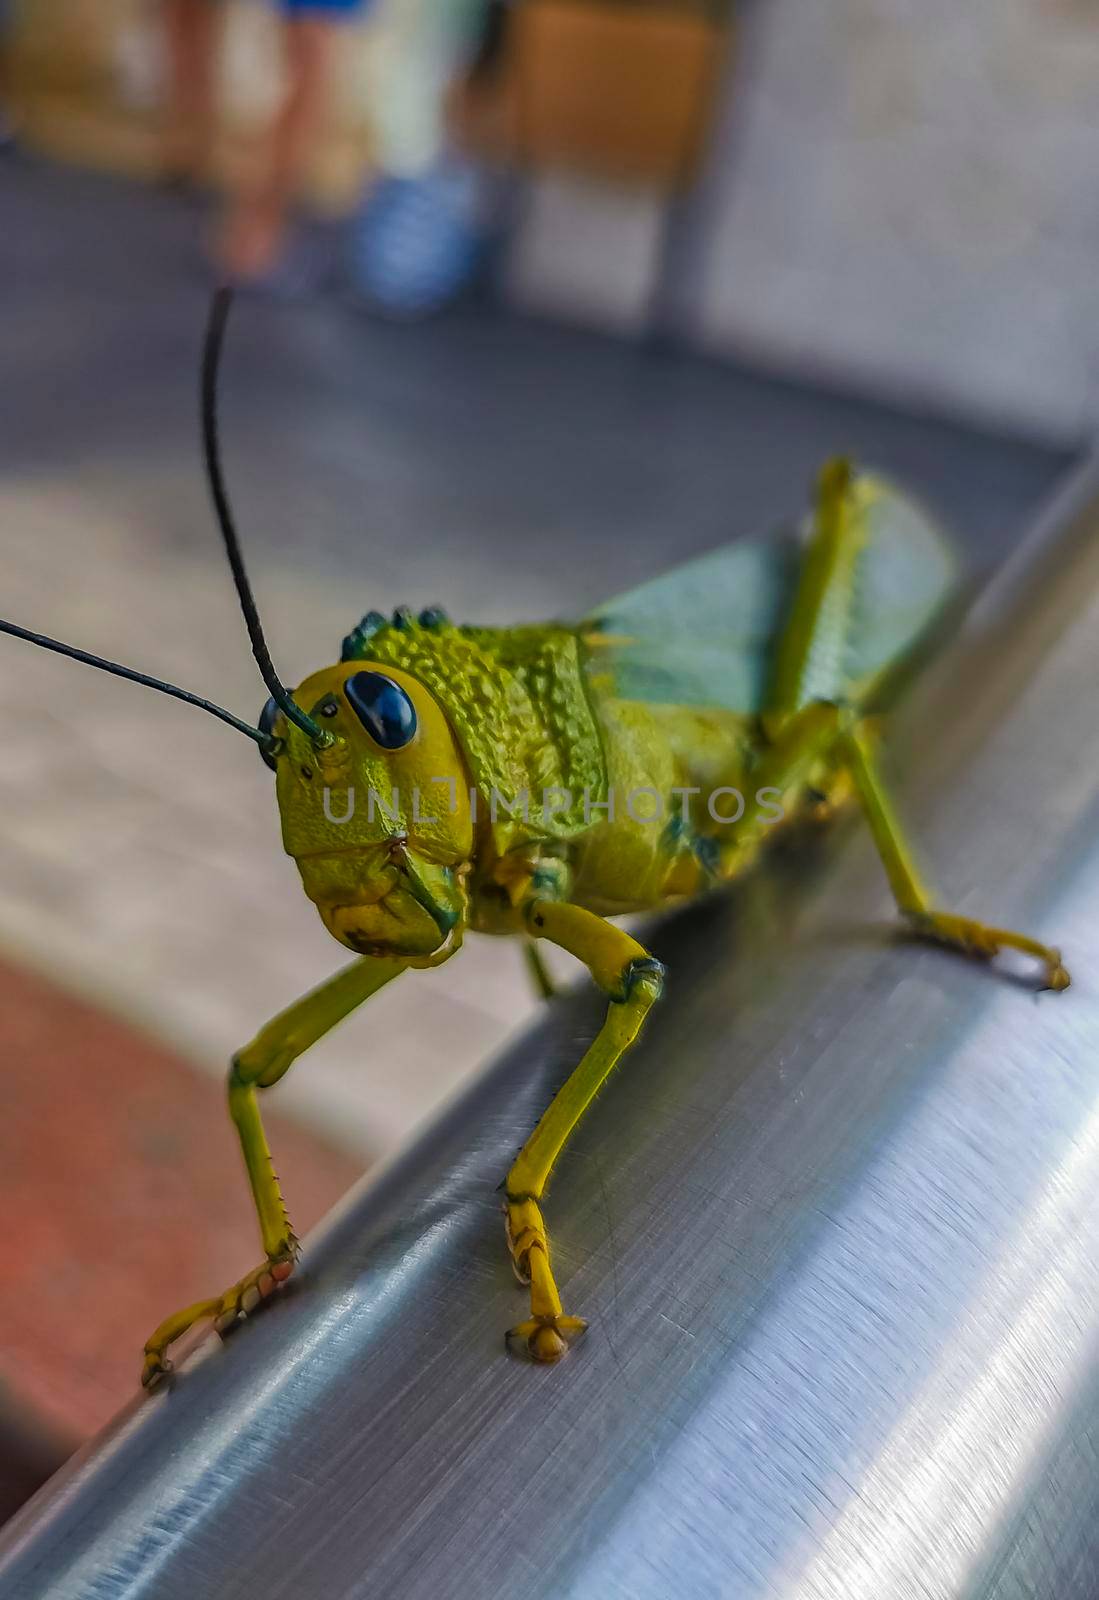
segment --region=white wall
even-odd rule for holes
[[[1099,3],[1081,0],[770,0],[754,12],[732,124],[711,171],[712,233],[700,260],[689,315],[699,338],[712,345],[790,366],[807,366],[1041,433],[1072,435],[1099,422]]]

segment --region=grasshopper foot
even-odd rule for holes
[[[993,928],[975,920],[939,911],[910,912],[908,919],[914,931],[918,936],[951,946],[969,955],[990,960],[1008,948],[1030,957],[1038,964],[1042,975],[1041,988],[1060,992],[1070,986],[1071,979],[1059,951],[1027,936],[1009,930]]]
[[[220,1335],[255,1310],[290,1277],[300,1252],[299,1242],[293,1234],[289,1234],[280,1248],[220,1296],[193,1304],[165,1320],[146,1343],[141,1381],[144,1388],[152,1388],[173,1370],[167,1354],[169,1347],[198,1322],[209,1318]]]
[[[586,1331],[588,1324],[584,1319],[560,1314],[546,1314],[520,1323],[508,1330],[505,1336],[505,1343],[509,1351],[519,1344],[524,1345],[526,1355],[537,1362],[553,1364],[567,1354],[570,1344]]]
[[[509,1329],[504,1338],[508,1350],[521,1343],[530,1359],[552,1364],[565,1356],[572,1341],[585,1331],[587,1324],[582,1318],[564,1315],[550,1265],[548,1238],[538,1201],[533,1195],[508,1195],[505,1205],[506,1229],[509,1250],[516,1278],[531,1291],[531,1314],[529,1319]]]
[[[292,1237],[283,1250],[270,1257],[222,1295],[213,1319],[216,1331],[222,1335],[239,1320],[243,1319],[258,1308],[290,1277],[300,1251],[298,1241]]]

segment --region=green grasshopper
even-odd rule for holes
[[[610,1000],[603,1027],[518,1154],[503,1184],[508,1248],[518,1277],[530,1289],[530,1313],[505,1338],[537,1361],[556,1362],[587,1324],[561,1307],[542,1210],[548,1178],[567,1140],[661,995],[665,970],[638,941],[606,918],[695,896],[742,873],[786,821],[856,800],[864,812],[901,914],[916,933],[988,959],[1007,947],[1037,960],[1044,986],[1060,991],[1070,982],[1058,952],[1031,938],[938,910],[921,882],[877,769],[869,717],[957,586],[952,552],[925,514],[885,482],[834,459],[820,472],[814,512],[802,537],[719,549],[613,602],[582,622],[495,629],[454,626],[440,609],[367,615],[344,639],[340,660],[287,691],[274,670],[244,566],[222,475],[217,428],[217,374],[230,301],[225,289],[212,302],[201,379],[206,463],[213,500],[257,664],[271,695],[255,727],[186,691],[3,621],[1,630],[201,706],[255,740],[274,775],[284,843],[325,926],[357,959],[267,1023],[231,1061],[227,1092],[259,1221],[265,1259],[236,1284],[165,1319],[145,1344],[143,1380],[148,1386],[169,1370],[168,1348],[203,1318],[222,1330],[254,1309],[290,1276],[299,1254],[265,1140],[257,1093],[277,1083],[301,1054],[374,993],[410,969],[433,967],[455,955],[467,931],[522,937],[540,987],[550,989],[535,941],[548,940],[577,956]]]

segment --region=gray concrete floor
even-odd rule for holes
[[[426,326],[383,326],[332,302],[297,307],[250,301],[236,307],[225,368],[224,435],[230,481],[273,651],[289,682],[337,655],[339,638],[369,607],[440,602],[465,621],[573,616],[671,563],[797,511],[821,457],[841,449],[894,473],[955,527],[972,567],[995,565],[1015,541],[1067,464],[1052,451],[689,358],[517,319],[479,303]],[[266,696],[251,664],[200,475],[196,413],[197,363],[208,281],[201,254],[202,212],[192,204],[120,182],[15,160],[0,167],[0,540],[4,615],[184,683],[253,716]],[[0,643],[0,718],[7,757],[0,774],[0,940],[140,1018],[215,1071],[268,1014],[340,963],[280,851],[268,776],[247,745],[199,714],[6,640]],[[393,987],[290,1077],[287,1103],[361,1153],[390,1148],[530,1011],[518,962],[482,944],[433,975]]]

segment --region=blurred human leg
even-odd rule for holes
[[[10,0],[0,0],[0,151],[14,148],[16,136],[16,120],[11,101],[12,79],[11,54],[14,25]]]
[[[168,103],[166,111],[163,164],[166,179],[193,182],[206,176],[214,121],[214,72],[216,13],[215,0],[165,0],[165,25],[168,53]]]
[[[286,91],[269,132],[257,182],[242,191],[228,218],[223,245],[224,262],[236,278],[261,278],[277,264],[285,237],[289,208],[307,168],[331,79],[331,65],[344,20],[359,10],[359,0],[281,0],[286,70]]]

